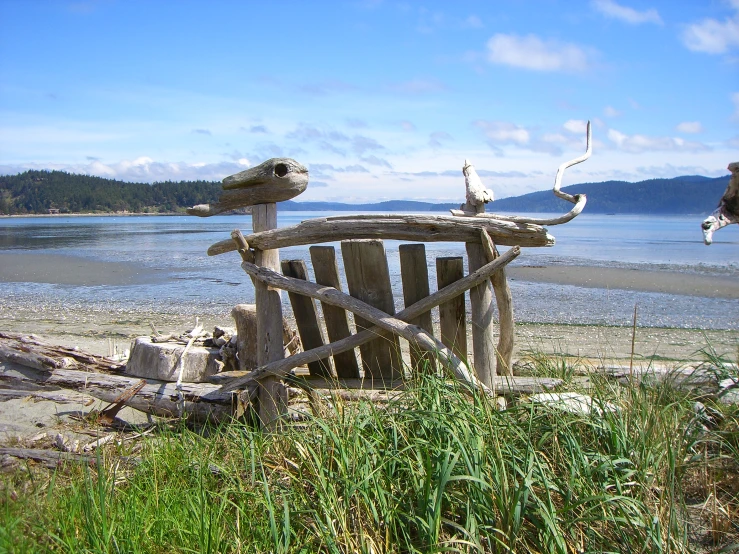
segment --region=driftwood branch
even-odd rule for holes
[[[205,217],[215,215],[230,210],[261,204],[273,203],[288,200],[303,192],[306,188],[308,183],[308,170],[303,166],[291,158],[273,158],[256,166],[224,179],[222,187],[224,191],[220,196],[217,203],[198,205],[188,209],[187,214]]]
[[[350,311],[377,326],[398,335],[426,351],[431,352],[446,366],[453,372],[456,378],[466,383],[471,387],[485,391],[485,386],[472,374],[464,363],[449,349],[423,329],[389,315],[381,310],[333,288],[323,286],[310,282],[285,276],[265,267],[261,267],[243,261],[242,266],[244,271],[266,285],[294,293],[301,294],[344,309]]]
[[[341,216],[308,220],[293,226],[251,234],[244,237],[250,247],[263,250],[352,239],[370,239],[405,240],[421,242],[434,242],[443,241],[480,243],[480,230],[486,229],[496,244],[505,246],[540,247],[554,245],[554,238],[541,226],[516,222],[448,216],[405,215],[387,214],[388,215]],[[208,250],[208,255],[217,255],[236,250],[238,246],[230,239],[213,244]]]
[[[553,193],[558,197],[575,204],[577,203],[577,199],[575,196],[565,193],[560,190],[561,182],[566,169],[572,166],[586,161],[592,154],[592,139],[591,124],[588,120],[586,131],[586,151],[583,155],[566,162],[560,165],[557,172],[553,189]]]
[[[499,339],[496,354],[496,374],[501,375],[512,375],[512,357],[515,331],[511,290],[506,277],[505,267],[491,275],[491,279],[498,309],[499,323]],[[489,262],[499,258],[499,253],[495,245],[487,232],[484,229],[481,233],[481,238],[486,257]]]
[[[280,361],[262,366],[242,377],[237,378],[226,384],[227,390],[247,387],[269,375],[284,376],[295,367],[355,348],[371,340],[383,335],[382,330],[376,326],[349,337],[309,351],[300,353]],[[489,278],[492,273],[508,264],[520,254],[520,247],[513,247],[499,258],[460,280],[456,281],[398,313],[395,317],[400,320],[411,320],[439,305],[465,292],[474,286]]]

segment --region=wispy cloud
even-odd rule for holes
[[[651,9],[640,11],[633,8],[621,5],[611,0],[592,0],[591,5],[596,11],[609,18],[616,19],[632,25],[636,25],[646,23],[652,23],[662,25],[663,21],[656,9]]]
[[[657,137],[638,134],[628,135],[620,132],[614,129],[609,129],[607,133],[607,137],[617,149],[631,153],[639,153],[655,151],[694,152],[708,151],[712,148],[702,143],[694,141],[687,141],[678,137]]]
[[[605,117],[613,118],[618,117],[622,115],[622,112],[616,109],[611,106],[606,106],[604,109],[603,114],[604,112]]]
[[[387,89],[392,92],[413,95],[420,95],[446,91],[448,87],[443,83],[434,79],[415,79],[396,83],[387,84]]]
[[[525,128],[510,122],[477,120],[472,124],[483,131],[487,139],[488,144],[495,147],[499,145],[508,144],[524,145],[530,141],[530,133]]]
[[[440,148],[443,146],[442,141],[449,141],[453,140],[452,136],[448,133],[443,131],[437,131],[429,134],[429,145],[433,148]]]
[[[462,26],[466,28],[483,28],[484,26],[483,22],[482,22],[481,18],[476,15],[470,15],[463,21]]]
[[[676,131],[687,134],[694,134],[703,132],[703,128],[702,124],[698,121],[692,122],[682,122],[676,126]]]
[[[210,136],[212,136],[212,134],[210,130],[206,129],[193,129],[192,132],[196,134],[200,134]]]
[[[533,34],[522,36],[511,34],[495,34],[487,43],[487,58],[491,63],[511,66],[535,71],[564,72],[582,72],[592,66],[592,55],[583,48],[575,44],[562,42],[555,40],[544,40]]]
[[[683,43],[689,50],[711,54],[723,54],[739,46],[739,1],[734,0],[730,3],[735,13],[723,21],[710,18],[688,25],[684,30],[681,36]]]

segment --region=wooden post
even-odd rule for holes
[[[319,324],[315,302],[312,298],[294,293],[288,293],[299,334],[304,350],[308,350],[325,345],[324,338]],[[290,277],[307,280],[307,269],[304,260],[284,260],[281,264],[283,274]],[[332,373],[330,358],[325,358],[308,364],[310,375],[330,377]]]
[[[429,282],[425,248],[425,244],[404,244],[399,246],[400,263],[405,307],[409,307],[421,299],[430,295]],[[411,345],[411,364],[414,370],[418,371],[424,369],[430,372],[434,372],[436,367],[433,359],[421,350]],[[408,322],[423,328],[433,337],[433,325],[430,311]]]
[[[342,290],[334,246],[310,246],[310,252],[316,283]],[[351,335],[347,314],[345,310],[325,303],[321,303],[324,320],[329,341],[334,343]],[[340,378],[359,378],[360,374],[356,355],[354,349],[333,355],[336,374]]]
[[[255,282],[255,294],[257,310],[257,352],[258,364],[261,366],[284,358],[283,340],[282,309],[280,292],[260,282]],[[274,428],[280,418],[287,410],[287,390],[279,378],[271,377],[260,382],[259,399],[259,417],[264,426]],[[254,232],[267,231],[277,227],[276,214],[276,203],[256,204],[252,210],[252,224]],[[255,250],[255,265],[269,268],[275,271],[280,271],[279,250]]]
[[[235,321],[237,333],[237,350],[239,365],[239,370],[246,371],[253,369],[259,366],[257,358],[257,312],[255,304],[238,304],[232,309],[231,314]]]
[[[375,239],[342,241],[341,245],[345,271],[350,295],[390,315],[395,312],[388,265],[383,242]],[[390,380],[400,377],[402,373],[402,362],[399,341],[396,335],[388,338],[379,338],[362,345],[360,349],[365,378]],[[373,326],[370,322],[358,316],[354,317],[358,332]]]
[[[465,306],[464,295],[459,295],[451,300],[439,305],[440,327],[441,341],[455,353],[461,360],[467,360],[468,356]],[[437,286],[439,290],[464,277],[463,257],[441,257],[436,259],[437,279]]]
[[[489,387],[493,387],[493,379],[495,375],[496,349],[494,333],[494,316],[495,308],[492,287],[489,281],[485,281],[470,290],[473,357],[473,365],[478,379]],[[473,272],[487,263],[485,252],[481,243],[468,243],[466,247],[468,257],[469,271]]]

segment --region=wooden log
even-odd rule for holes
[[[362,240],[360,241],[342,241],[341,246],[345,273],[350,295],[390,316],[394,315],[395,311],[387,260],[383,243],[379,240]],[[402,374],[402,361],[400,353],[400,345],[397,337],[393,336],[388,338],[384,337],[368,342],[360,347],[361,360],[365,375],[377,379],[395,379]],[[358,332],[371,328],[373,322],[355,312],[354,322]]]
[[[464,360],[468,360],[466,314],[464,296],[461,295],[439,305],[440,326],[441,342],[452,349],[459,358]],[[464,277],[463,257],[441,257],[436,259],[437,279],[437,288],[441,290]]]
[[[325,345],[316,309],[315,301],[309,297],[289,292],[289,298],[304,351]],[[304,260],[282,260],[281,265],[283,274],[297,279],[307,280],[307,269]],[[309,374],[316,376],[328,376],[332,375],[331,359],[329,357],[308,363]]]
[[[493,385],[494,381],[496,357],[496,347],[494,333],[494,305],[492,287],[487,279],[470,290],[472,340],[473,352],[473,364],[477,377],[489,387]],[[481,243],[466,243],[468,258],[469,272],[475,271],[486,264],[485,254]]]
[[[506,221],[524,224],[532,224],[544,226],[552,226],[567,223],[573,219],[582,212],[586,204],[587,199],[585,194],[578,194],[574,196],[576,203],[574,207],[567,213],[553,218],[534,218],[519,216],[512,216],[490,213],[475,213],[467,211],[453,209],[449,211],[455,216],[460,217],[468,217],[486,220]]]
[[[375,380],[354,378],[350,379],[336,379],[291,376],[287,378],[290,383],[302,388],[321,389],[347,389],[378,390],[382,389],[393,390],[404,390],[406,387],[406,382],[402,379],[391,381],[379,382]]]
[[[316,283],[332,287],[338,290],[342,290],[334,246],[310,246],[310,252]],[[329,342],[335,342],[351,336],[347,314],[345,310],[322,302],[321,306]],[[351,349],[344,352],[333,354],[336,375],[340,378],[358,378],[360,374],[355,351]]]
[[[458,379],[472,388],[476,388],[485,393],[489,393],[489,389],[474,376],[462,361],[440,342],[420,328],[393,317],[379,309],[353,297],[331,288],[300,280],[290,278],[266,268],[243,262],[241,267],[249,274],[271,286],[309,296],[331,304],[339,306],[376,325],[417,345],[424,350],[434,353],[441,361],[454,375]],[[227,386],[232,389],[232,383]]]
[[[499,337],[496,355],[496,369],[498,375],[513,375],[512,359],[515,331],[511,289],[506,278],[505,267],[491,274],[491,280],[498,310],[499,330]],[[481,233],[482,245],[488,262],[498,258],[499,253],[488,233],[483,229]]]
[[[0,389],[0,402],[7,400],[19,398],[32,398],[41,401],[51,401],[56,403],[69,404],[75,404],[87,406],[95,402],[95,400],[89,396],[75,391],[53,390],[38,390]]]
[[[247,375],[235,378],[224,385],[227,391],[246,387],[265,378],[270,375],[284,376],[291,370],[310,361],[324,357],[328,354],[332,354],[359,347],[363,343],[373,339],[384,332],[378,327],[361,332],[339,341],[314,350],[297,354],[278,362],[259,367]],[[430,295],[410,307],[405,309],[397,314],[397,319],[411,319],[465,292],[470,288],[489,278],[490,274],[499,268],[508,264],[520,254],[520,248],[513,247],[499,258],[467,276]]]
[[[523,247],[541,247],[554,245],[555,239],[541,226],[504,221],[448,216],[439,216],[386,214],[388,215],[340,216],[308,220],[296,225],[265,232],[256,232],[245,237],[252,248],[267,249],[352,239],[373,239],[402,240],[422,242],[434,242],[443,241],[480,243],[480,229],[486,229],[496,244],[506,246],[519,245]],[[208,250],[208,255],[216,255],[237,250],[236,246],[231,239],[213,244]]]
[[[269,287],[263,282],[256,282],[255,287],[255,301],[257,308],[257,358],[259,366],[284,359],[283,338],[283,323],[281,296],[279,291]],[[280,417],[287,412],[287,392],[278,378],[273,377],[262,380],[259,395],[259,418],[265,427],[275,427]],[[276,203],[258,204],[252,208],[252,227],[257,232],[270,230],[277,228]],[[279,272],[279,251],[275,249],[257,249],[255,253],[255,264]]]
[[[399,246],[399,252],[404,300],[405,307],[409,307],[430,294],[428,272],[425,248],[425,244],[404,244]],[[426,355],[421,351],[415,348],[411,348],[411,366],[415,371],[424,370],[434,373],[435,367],[433,357]],[[409,321],[409,323],[416,325],[427,331],[429,335],[433,335],[433,326],[431,312],[429,311]]]
[[[240,370],[244,371],[253,369],[259,366],[257,355],[257,310],[255,304],[238,304],[231,310],[231,315],[235,322],[237,333],[237,355]]]
[[[291,158],[273,158],[247,170],[225,178],[222,187],[224,191],[219,197],[218,203],[198,205],[188,209],[187,214],[203,217],[211,216],[230,210],[263,204],[271,204],[293,198],[305,190],[308,183],[308,170],[303,166]]]

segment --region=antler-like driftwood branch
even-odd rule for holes
[[[568,201],[576,205],[569,212],[555,218],[532,218],[517,216],[509,216],[491,213],[483,213],[473,214],[468,211],[458,210],[450,210],[453,215],[463,217],[473,217],[481,219],[508,221],[521,224],[552,225],[556,225],[565,223],[573,219],[583,211],[587,201],[586,195],[582,194],[571,195],[560,190],[562,178],[565,170],[588,159],[592,153],[592,143],[591,124],[588,120],[587,127],[587,142],[585,154],[560,165],[557,172],[553,189],[553,193],[558,197]]]

